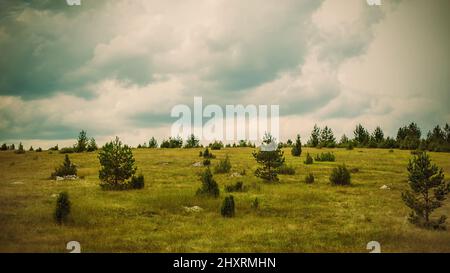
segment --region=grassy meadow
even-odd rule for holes
[[[221,189],[220,199],[195,197],[195,193],[201,184],[198,174],[205,167],[193,167],[194,163],[202,161],[198,154],[201,149],[133,149],[138,169],[145,177],[145,189],[116,192],[101,190],[99,186],[97,153],[70,154],[70,158],[78,167],[78,174],[82,179],[74,181],[56,181],[48,179],[51,173],[63,160],[64,155],[54,152],[28,152],[22,155],[11,152],[0,152],[0,252],[66,252],[65,243],[73,240],[81,242],[82,252],[368,252],[365,245],[370,241],[380,241],[382,252],[450,252],[450,231],[434,231],[417,228],[407,221],[408,210],[401,200],[401,191],[408,187],[406,166],[411,155],[410,151],[375,149],[330,149],[336,154],[336,162],[316,162],[312,165],[303,165],[307,151],[314,155],[329,149],[304,148],[300,158],[292,157],[289,149],[284,149],[287,164],[296,168],[296,175],[280,175],[280,184],[266,184],[252,174],[257,167],[252,155],[253,148],[228,148],[213,152],[218,158],[211,161],[213,166],[228,153],[233,167],[231,173],[213,175]],[[220,206],[226,194],[224,186],[241,180],[249,188],[247,192],[233,193],[236,204],[236,218],[223,218],[220,214]],[[56,197],[60,191],[68,191],[72,204],[72,211],[68,225],[58,226],[53,219]],[[329,176],[333,167],[341,163],[360,170],[352,174],[352,185],[344,187],[330,185]],[[450,153],[430,153],[432,161],[442,168],[449,178],[450,173]],[[450,217],[450,203],[447,199],[446,205],[435,212],[435,217],[444,214]],[[310,171],[316,176],[315,184],[305,184],[304,179]],[[203,212],[185,212],[184,206],[200,206]],[[260,208],[256,210],[251,209],[251,202],[257,197],[260,201]],[[244,170],[247,174],[239,178],[231,175]],[[389,190],[379,189],[384,185],[390,186]]]

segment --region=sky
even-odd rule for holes
[[[178,104],[192,105],[195,97],[202,97],[204,104],[280,105],[280,138],[284,141],[300,133],[305,143],[314,125],[331,127],[337,138],[344,134],[351,136],[356,125],[360,123],[370,130],[380,125],[387,135],[395,136],[398,128],[413,121],[421,127],[424,134],[437,124],[450,123],[450,0],[382,0],[382,6],[369,6],[365,0],[270,0],[266,1],[208,0],[160,1],[146,0],[81,0],[81,6],[68,6],[65,0],[1,0],[0,5],[0,142],[15,143],[46,147],[72,145],[79,132],[84,129],[101,144],[118,135],[125,143],[133,145],[147,141],[153,136],[160,140],[169,136],[171,126],[177,120],[170,116],[171,109]]]

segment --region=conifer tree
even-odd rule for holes
[[[444,181],[444,174],[442,169],[431,163],[429,156],[425,153],[420,153],[409,161],[407,169],[409,173],[408,178],[409,178],[408,183],[411,189],[402,193],[402,198],[406,205],[412,210],[409,216],[410,222],[420,226],[431,227],[437,229],[441,229],[445,227],[446,216],[442,216],[436,220],[431,219],[431,213],[436,209],[442,206],[443,201],[446,199],[446,195],[450,192],[450,183]]]
[[[302,145],[300,136],[298,133],[295,144],[292,148],[291,151],[292,156],[300,157],[302,153]]]

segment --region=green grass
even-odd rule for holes
[[[195,192],[201,186],[197,174],[203,167],[192,167],[193,163],[203,160],[198,156],[200,149],[145,149],[133,150],[139,171],[144,174],[146,186],[144,190],[117,192],[102,191],[99,186],[98,173],[99,165],[96,153],[71,154],[70,158],[78,166],[79,174],[85,178],[77,181],[53,181],[48,179],[51,173],[63,160],[64,155],[58,154],[28,152],[23,155],[6,152],[0,152],[0,252],[65,252],[65,243],[73,240],[81,242],[82,252],[368,252],[365,245],[370,241],[380,241],[383,252],[450,252],[450,231],[435,231],[420,229],[407,222],[408,210],[400,199],[401,191],[407,188],[406,164],[411,156],[410,151],[370,149],[355,149],[351,151],[340,149],[332,149],[336,157],[336,162],[323,162],[306,165],[302,164],[307,151],[313,156],[330,149],[304,149],[301,158],[291,157],[289,149],[285,150],[286,162],[297,170],[295,175],[281,175],[279,184],[274,185],[263,183],[252,174],[257,167],[251,154],[252,148],[231,148],[213,152],[218,156],[212,162],[213,166],[228,153],[233,167],[230,174],[218,174],[214,176],[221,188],[221,198],[213,199],[196,197]],[[233,193],[236,204],[236,218],[226,219],[220,215],[220,206],[225,195],[224,186],[242,180],[249,188],[247,192]],[[54,224],[53,215],[56,199],[54,195],[62,191],[68,191],[73,205],[69,222],[65,227]],[[352,174],[352,186],[346,187],[331,186],[328,179],[333,167],[344,162],[349,169],[359,168],[359,172]],[[445,174],[450,174],[450,154],[440,153],[431,153],[432,160],[444,169]],[[186,213],[182,207],[196,205],[204,209],[201,213]],[[315,175],[315,183],[310,185],[304,183],[304,177],[309,171]],[[450,205],[448,201],[446,205],[434,214],[450,216]],[[251,203],[257,196],[260,201],[260,208],[256,211],[251,208]],[[238,172],[246,169],[246,175],[242,177],[231,177],[231,173]],[[390,186],[391,190],[380,190],[383,184]]]

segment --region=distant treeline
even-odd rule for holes
[[[438,125],[428,132],[426,136],[422,136],[422,130],[413,122],[406,126],[399,128],[396,137],[386,137],[383,131],[379,126],[371,133],[365,128],[361,124],[357,125],[353,132],[353,138],[344,135],[337,141],[331,128],[327,126],[320,128],[315,125],[305,146],[323,148],[342,148],[353,149],[354,147],[367,148],[376,148],[417,150],[441,152],[450,152],[450,126],[446,123],[444,127]],[[157,140],[153,137],[143,145],[139,144],[136,148],[196,148],[203,147],[197,137],[193,134],[185,141],[179,137],[172,137],[164,139],[159,146]],[[97,150],[97,145],[95,139],[86,137],[86,131],[81,131],[76,144],[72,147],[68,148],[62,148],[59,152],[66,153],[92,151]],[[241,140],[237,143],[229,144],[225,144],[221,141],[214,141],[207,146],[214,150],[219,150],[225,147],[229,148],[236,147],[248,147],[255,148],[256,144],[246,140]],[[5,143],[0,146],[0,150],[16,150],[15,144],[9,145]],[[289,139],[286,143],[280,142],[278,147],[291,147],[295,144]],[[58,144],[48,150],[58,150]],[[20,142],[18,150],[23,151],[23,147]],[[29,151],[33,151],[33,147],[30,147]],[[43,151],[39,147],[36,151]]]
[[[344,134],[337,143],[331,128],[326,126],[322,129],[315,125],[308,142],[306,146],[313,147],[325,147],[332,148],[337,147],[350,149],[354,147],[375,148],[395,148],[411,150],[426,150],[438,152],[450,152],[450,126],[447,124],[442,128],[438,125],[432,130],[427,133],[426,137],[422,137],[421,129],[414,122],[406,126],[399,128],[397,134],[396,138],[389,137],[385,137],[383,130],[379,126],[371,133],[360,124],[357,125],[353,133],[353,138],[351,139]],[[292,141],[288,140],[286,146],[292,145]]]

